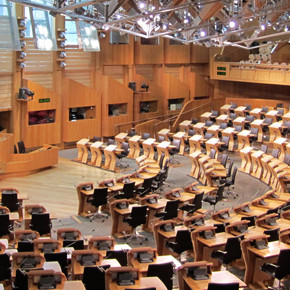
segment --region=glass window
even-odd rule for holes
[[[129,44],[129,35],[124,33],[120,33],[119,31],[110,31],[110,44]]]
[[[79,46],[78,37],[78,35],[76,21],[69,19],[71,18],[66,18],[65,20],[66,38],[66,45],[69,46]]]
[[[82,43],[82,48],[83,46],[84,51],[100,51],[100,46],[98,38],[98,32],[96,27],[91,24],[87,23],[83,21],[79,21],[79,26]]]
[[[159,43],[159,38],[148,38],[150,39],[144,38],[142,36],[141,41],[141,45],[158,45]]]
[[[26,36],[27,38],[31,38],[33,37],[32,28],[31,22],[30,11],[29,7],[25,7],[25,11],[24,11],[26,19],[26,23],[25,25],[26,29],[25,30]]]

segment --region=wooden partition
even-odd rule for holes
[[[164,63],[166,64],[170,64],[189,63],[190,61],[190,45],[185,45],[181,43],[179,44],[170,44],[170,40],[168,39],[164,39]]]
[[[108,77],[102,77],[102,136],[108,137],[115,135],[115,125],[119,124],[133,121],[133,91],[112,78]]]
[[[134,53],[134,63],[137,64],[162,64],[164,59],[164,38],[159,38],[159,44],[151,45],[149,45],[141,44],[140,38],[135,42]]]
[[[163,88],[165,96],[164,101],[163,108],[163,112],[165,115],[170,114],[178,114],[181,110],[185,103],[189,101],[189,96],[190,94],[188,85],[184,83],[178,79],[169,74],[164,74],[163,77]]]
[[[71,79],[64,78],[62,85],[63,96],[62,121],[62,138],[63,142],[70,142],[77,141],[83,138],[91,138],[94,136],[101,136],[101,95],[100,91],[95,90]]]
[[[101,50],[101,60],[103,65],[132,65],[134,60],[134,40],[133,36],[129,36],[129,43],[127,44],[110,44],[110,32],[108,31],[106,32],[105,33],[106,37],[104,38],[100,38]]]
[[[21,125],[22,129],[21,133],[21,137],[25,144],[28,148],[40,146],[43,144],[59,144],[61,141],[61,130],[60,97],[55,91],[42,86],[29,80],[24,80],[23,82],[24,86],[34,92],[33,100],[29,101],[23,100],[19,100],[21,103]]]
[[[160,130],[165,128],[169,128],[169,121],[163,122],[157,119],[153,119],[142,123],[135,126],[135,129],[138,135],[142,135],[142,133],[150,133],[152,137],[152,138],[157,137],[157,132],[161,131]]]
[[[162,88],[157,85],[154,81],[149,80],[144,77],[140,75],[136,74],[134,77],[134,81],[136,82],[136,92],[134,92],[133,104],[134,108],[134,121],[138,121],[157,117],[163,115],[163,92]],[[149,84],[148,92],[140,87],[144,81],[148,86]]]
[[[4,133],[0,132],[0,164],[8,161],[10,157],[11,153],[12,155],[13,153],[14,138],[13,134]]]
[[[195,45],[191,45],[190,56],[190,63],[208,63],[209,61],[209,48],[207,48],[204,46]]]

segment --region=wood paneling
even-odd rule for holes
[[[62,86],[63,93],[62,94],[63,98],[62,121],[62,142],[70,142],[77,141],[83,138],[87,138],[101,135],[101,95],[100,91],[95,90],[80,83],[70,79],[64,78]],[[73,121],[69,121],[69,108],[75,108],[78,107],[94,107],[94,117],[91,119],[85,119]]]
[[[140,40],[136,41],[135,40],[134,55],[134,63],[137,64],[162,64],[164,59],[164,39],[160,37],[159,41],[159,45],[141,45]]]
[[[190,61],[190,45],[170,45],[169,43],[169,39],[165,39],[164,42],[164,63],[167,64],[176,64],[181,63],[188,64]]]
[[[124,67],[120,65],[119,66],[115,65],[113,67],[113,65],[111,66],[103,66],[103,73],[105,76],[109,76],[109,77],[113,78],[118,81],[122,84],[124,83]]]
[[[190,60],[191,63],[208,63],[209,61],[209,49],[203,46],[191,45]]]
[[[129,36],[129,44],[110,44],[110,33],[106,31],[106,37],[100,39],[102,64],[105,65],[132,65],[134,61],[134,41],[133,36]]]
[[[13,149],[14,141],[13,134],[1,133],[0,134],[0,163],[4,163],[9,160],[11,154],[13,154]],[[0,166],[0,171],[1,169],[1,164]]]
[[[103,76],[102,81],[102,136],[106,136],[106,137],[115,135],[115,125],[119,124],[133,121],[133,91],[112,78]],[[113,116],[109,116],[109,104],[119,104],[121,103],[127,103],[127,111],[126,115]]]
[[[154,65],[135,65],[135,70],[136,74],[137,74],[144,76],[146,79],[150,80],[154,80]]]
[[[28,148],[44,145],[42,144],[57,144],[61,142],[61,131],[60,96],[54,91],[46,88],[38,84],[28,80],[24,80],[23,85],[33,91],[34,91],[34,96],[32,101],[21,102],[22,110],[22,139]],[[50,110],[55,109],[55,121],[56,122],[52,123],[33,125],[29,125],[29,121],[28,114],[31,111]],[[39,103],[39,99],[43,99],[44,98],[50,98],[50,102],[44,103]]]
[[[13,55],[13,51],[9,51],[1,50],[0,53],[0,72],[3,73],[12,73],[12,67]]]
[[[4,110],[5,109],[11,109],[12,87],[12,75],[0,75],[0,109]]]

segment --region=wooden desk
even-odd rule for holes
[[[154,152],[155,154],[154,148],[154,144],[156,140],[157,139],[149,138],[143,142],[143,148],[144,154],[143,152],[144,160],[147,159],[153,160],[154,158]]]
[[[263,142],[263,128],[262,123],[263,125],[263,120],[259,119],[258,119],[254,120],[254,121],[250,123],[251,128],[257,128],[258,130],[257,142]]]
[[[178,154],[183,155],[184,155],[185,148],[185,144],[184,139],[186,133],[184,132],[179,132],[173,135],[173,139],[181,140],[180,141],[180,149]]]
[[[247,251],[248,257],[245,259],[246,263],[246,270],[244,279],[247,285],[259,285],[262,289],[261,285],[265,287],[265,284],[262,282],[271,280],[270,276],[264,272],[261,271],[260,267],[265,263],[276,263],[281,249],[290,249],[290,245],[288,245],[278,241],[268,243],[268,248],[260,250],[252,246],[247,245]]]
[[[265,114],[266,119],[267,118],[272,118],[273,120],[273,121],[277,122],[277,115],[280,113],[276,110],[272,110],[268,112]]]
[[[251,153],[253,152],[253,148],[251,147],[244,147],[244,148],[240,150],[241,161],[242,159],[240,170],[246,173],[250,174],[251,170],[251,164],[252,166],[251,159]]]
[[[101,167],[102,163],[102,148],[103,142],[98,141],[90,145],[91,157],[91,162],[89,162],[89,166],[90,165],[98,167]]]
[[[245,117],[238,117],[234,120],[233,121],[234,128],[236,126],[242,126],[243,129],[244,127],[245,121]]]
[[[206,123],[204,122],[210,120],[210,118],[212,114],[212,112],[207,112],[203,113],[201,116],[200,114],[200,118],[201,122]]]
[[[83,163],[87,163],[88,155],[88,149],[89,139],[81,139],[76,143],[77,145],[78,154],[76,159],[74,160]]]
[[[254,116],[256,119],[260,119],[261,117],[261,113],[262,109],[260,108],[256,108],[250,111],[250,115]]]
[[[264,154],[261,159],[261,163],[263,171],[262,175],[261,180],[267,184],[269,184],[271,176],[271,173],[268,167],[268,164],[275,158],[272,155]]]
[[[240,106],[235,109],[234,110],[234,111],[237,115],[237,117],[243,117],[245,116],[245,112],[246,108],[245,106]]]
[[[95,209],[91,204],[87,202],[87,199],[93,195],[94,191],[93,183],[86,184],[85,182],[85,184],[81,184],[77,185],[76,190],[77,188],[78,202],[79,200],[78,211],[78,215],[87,216],[88,213]],[[89,190],[84,190],[83,187],[87,185],[91,187],[91,189]]]
[[[201,135],[195,135],[189,138],[190,150],[189,154],[191,154],[198,151],[199,152],[201,152],[201,143],[203,139],[203,136]]]
[[[163,152],[164,154],[164,158],[162,166],[165,164],[166,160],[169,160],[170,158],[170,156],[169,151],[171,147],[169,146],[171,146],[169,141],[164,141],[162,142],[157,146],[158,158],[157,163],[158,161],[158,165],[162,154]]]
[[[127,157],[133,159],[135,159],[140,156],[140,150],[141,152],[140,143],[141,136],[137,135],[135,135],[129,139],[129,146],[130,148],[129,153]]]
[[[289,142],[288,141],[286,138],[280,137],[281,138],[276,138],[273,142],[273,144],[274,148],[280,150],[280,154],[278,158],[280,161],[284,161],[284,160],[286,153],[286,147]]]
[[[65,281],[63,290],[84,290],[86,289],[82,281],[76,280],[78,281]]]
[[[116,167],[116,152],[117,146],[115,145],[108,145],[104,150],[105,159],[105,163],[103,167],[103,169],[106,169],[110,171],[114,171],[115,173]]]
[[[117,200],[113,201],[110,205],[110,207],[112,218],[112,224],[111,235],[116,237],[118,238],[122,238],[133,233],[133,228],[127,223],[123,222],[124,217],[130,215],[131,211],[131,207],[128,206],[133,203],[128,201],[129,200],[121,199],[121,200]],[[121,203],[126,203],[127,207],[123,209],[118,208],[117,205]]]
[[[190,159],[191,159],[192,165],[190,175],[197,179],[199,179],[200,171],[200,166],[199,159],[203,154],[202,155],[201,151],[195,151],[189,155]]]
[[[120,149],[121,149],[122,143],[126,141],[127,135],[127,133],[119,133],[119,134],[115,136],[115,140],[117,144],[117,148]]]
[[[251,158],[252,164],[251,175],[259,179],[261,178],[262,174],[262,169],[261,158],[263,157],[264,153],[263,151],[259,150],[251,153]]]
[[[290,121],[290,110],[289,112],[283,115],[282,118],[283,121]]]
[[[228,121],[229,117],[227,113],[225,114],[223,114],[217,117],[216,119],[216,123],[218,124],[222,123],[226,123]]]
[[[193,125],[193,129],[195,130],[197,135],[201,135],[204,136],[204,130],[205,124],[200,122],[198,123]]]
[[[245,130],[241,131],[241,132],[237,134],[238,140],[238,151],[239,151],[244,148],[250,146],[250,130]]]
[[[157,133],[159,137],[160,136],[164,137],[166,141],[170,141],[169,140],[168,136],[170,132],[170,129],[163,129],[161,130]],[[184,122],[188,122],[187,121],[184,121]],[[188,121],[189,122],[190,122],[192,121]]]
[[[272,123],[269,127],[269,134],[270,132],[269,142],[273,142],[277,139],[282,137],[281,131],[281,127],[283,126],[282,122],[274,122],[276,123]]]
[[[231,106],[232,105],[226,104],[224,105],[220,108],[221,115],[222,114],[227,114]]]
[[[207,134],[208,133],[214,134],[213,135],[214,138],[218,138],[219,127],[221,126],[218,125],[214,125],[210,126],[207,130]]]
[[[190,289],[195,290],[206,290],[208,289],[208,285],[210,282],[215,283],[225,284],[232,283],[239,283],[239,288],[246,288],[247,286],[245,283],[236,276],[230,272],[226,270],[222,270],[224,271],[216,271],[212,272],[208,280],[194,280],[194,279],[190,277],[185,275],[185,272],[182,276],[182,281],[180,282],[184,285],[179,284],[180,286],[180,290],[186,290]]]
[[[212,149],[216,151],[215,158],[217,158],[218,150],[218,148],[220,144],[220,139],[218,138],[210,138],[209,140],[205,142],[206,146],[206,155],[209,155],[211,150]]]
[[[184,131],[188,132],[189,129],[192,124],[190,120],[186,120],[182,122],[179,124],[179,127],[180,131]]]
[[[227,128],[221,131],[222,132],[222,136],[229,137],[229,141],[228,150],[230,151],[234,151],[234,133],[235,129],[231,127],[227,127]]]

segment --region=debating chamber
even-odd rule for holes
[[[64,289],[69,290],[187,290],[290,289],[290,4],[289,0],[0,0],[0,290]]]

